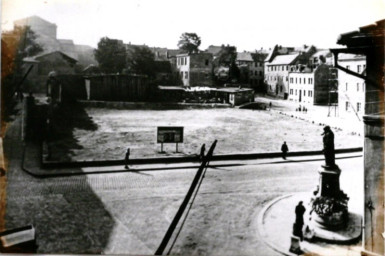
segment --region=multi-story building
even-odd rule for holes
[[[331,82],[334,77],[334,69],[332,69],[330,65],[324,63],[320,64],[314,69],[307,67],[301,65],[299,69],[289,72],[289,95],[288,100],[296,102],[303,106],[310,105],[327,105],[329,102],[329,97],[332,95],[329,95]]]
[[[29,26],[36,36],[36,41],[43,49],[44,53],[49,53],[59,51],[63,52],[66,55],[78,61],[78,65],[79,64],[85,67],[91,64],[97,65],[97,61],[94,57],[93,48],[89,46],[83,45],[78,45],[74,44],[73,40],[67,39],[57,39],[57,25],[41,18],[42,17],[36,16],[31,16],[29,17],[25,18],[14,21],[14,28],[18,27]]]
[[[245,52],[238,52],[237,55],[236,62],[237,66],[241,69],[241,76],[244,76],[243,80],[247,83],[256,91],[262,92],[264,87],[263,85],[264,71],[264,60],[267,56],[266,54],[255,52],[257,53]]]
[[[262,52],[257,52],[252,54],[253,60],[254,60],[253,67],[253,74],[251,77],[251,85],[254,90],[258,92],[266,92],[266,89],[264,83],[264,63],[265,59],[267,56],[267,54]]]
[[[338,93],[339,111],[339,115],[342,117],[356,116],[361,119],[361,118],[365,112],[365,81],[360,78],[346,73],[346,72],[339,70],[338,73]],[[346,54],[340,53],[339,56],[339,65],[340,65],[359,74],[364,75],[366,70],[366,57],[362,55]]]
[[[287,99],[289,95],[289,72],[294,71],[299,69],[299,65],[307,65],[309,62],[309,58],[316,52],[316,48],[313,46],[304,46],[300,48],[291,48],[279,46],[276,45],[273,49],[269,54],[265,60],[265,65],[264,69],[265,80],[267,93],[273,96],[282,98]]]
[[[211,53],[203,52],[198,53],[184,54],[180,54],[176,56],[177,61],[176,65],[180,75],[183,85],[188,87],[193,86],[212,86],[212,72],[213,67],[212,62],[213,56]]]

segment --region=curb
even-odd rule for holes
[[[187,165],[183,166],[153,167],[140,168],[125,170],[127,169],[103,170],[92,170],[86,171],[79,169],[81,168],[123,166],[125,161],[121,160],[73,162],[61,163],[56,162],[48,164],[39,164],[38,162],[30,163],[26,163],[26,155],[29,147],[25,144],[23,148],[22,169],[27,173],[37,178],[58,177],[78,175],[111,173],[130,172],[151,171],[177,169],[184,169],[199,168],[199,162],[196,163],[198,156],[183,157],[136,159],[130,160],[130,165],[163,164],[190,163]],[[243,154],[221,155],[214,155],[212,161],[241,160],[252,160],[274,158],[281,157],[281,153],[263,153],[259,154]],[[322,153],[321,151],[305,151],[303,152],[292,152],[287,156],[307,156],[318,155]],[[295,163],[309,161],[318,161],[323,159],[304,159],[306,160],[294,161],[279,161],[264,163],[261,164]],[[344,149],[336,150],[336,153],[348,153],[361,152],[363,148],[352,148],[350,149]],[[210,165],[210,167],[226,167],[240,165],[239,163],[231,163],[227,164]],[[343,158],[360,157],[358,156],[348,156]]]
[[[43,161],[41,167],[49,169],[50,168],[69,168],[90,167],[113,166],[124,165],[124,160],[103,160],[101,161],[84,161],[62,162],[51,162]],[[170,157],[148,158],[138,158],[130,160],[130,164],[156,164],[175,163],[194,162],[199,160],[199,155],[190,155],[192,156],[176,157]],[[211,162],[212,161],[235,160],[248,160],[259,159],[274,158],[278,158],[282,156],[282,152],[273,152],[269,153],[261,153],[239,154],[233,154],[213,155]],[[324,153],[320,151],[303,151],[291,152],[287,153],[287,157],[294,156],[303,156],[320,155]],[[334,150],[336,154],[347,153],[362,152],[364,148],[360,147],[355,148],[339,149]]]
[[[284,195],[276,198],[269,202],[261,211],[258,216],[257,225],[257,227],[259,235],[264,243],[275,251],[287,256],[297,256],[299,255],[289,252],[288,248],[286,251],[270,242],[264,237],[268,236],[265,234],[267,233],[264,228],[264,219],[265,215],[270,208],[279,201],[285,199],[294,195],[295,194],[291,194],[287,195]]]

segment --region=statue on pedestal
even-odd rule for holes
[[[313,221],[319,224],[323,229],[334,230],[342,228],[347,223],[348,209],[348,202],[349,198],[340,188],[340,182],[339,180],[341,171],[335,163],[334,134],[329,126],[325,126],[323,136],[323,151],[325,158],[325,166],[318,170],[320,175],[319,184],[316,191],[314,191],[314,196],[311,201],[311,209],[310,213],[312,216]]]

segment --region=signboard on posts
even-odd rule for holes
[[[157,132],[157,143],[183,143],[183,131],[184,127],[158,127]]]

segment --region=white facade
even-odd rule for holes
[[[352,75],[348,74],[344,71],[338,70],[338,91],[339,113],[341,117],[357,116],[360,118],[364,115],[365,111],[365,81],[362,79]],[[342,54],[339,58],[339,64],[344,67],[354,72],[361,74],[365,73],[366,65],[366,60],[365,56],[356,55],[348,54]]]
[[[182,55],[177,55],[177,69],[179,70],[179,74],[184,86],[190,86],[189,82],[190,68],[190,56],[187,54],[180,54]]]
[[[300,103],[304,105],[313,105],[314,101],[314,72],[290,72],[289,75],[289,95],[288,100]]]

